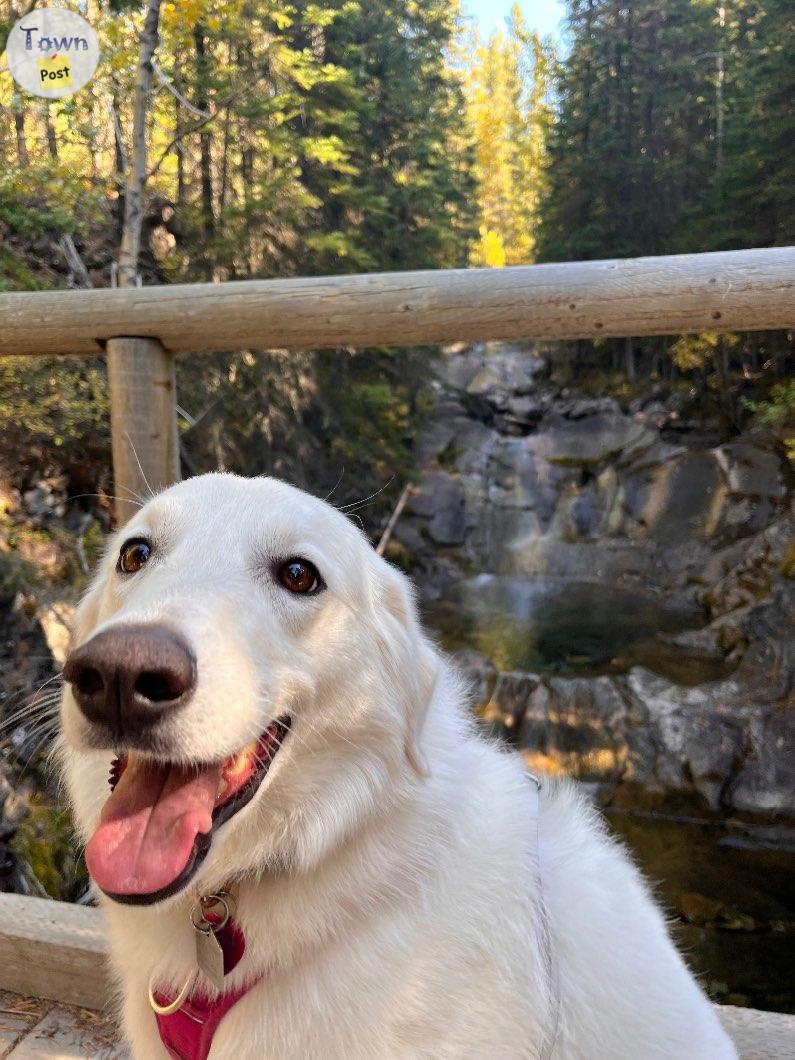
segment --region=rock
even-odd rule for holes
[[[448,450],[452,455],[453,466],[457,472],[464,474],[485,475],[492,455],[499,442],[497,432],[478,421],[467,419],[455,420],[453,437]]]
[[[481,398],[498,408],[505,408],[509,399],[526,395],[532,392],[541,378],[548,373],[548,365],[543,359],[518,351],[509,351],[487,357],[466,386],[466,393]]]
[[[491,503],[481,517],[479,530],[475,540],[479,561],[489,570],[498,574],[516,569],[515,557],[523,548],[539,538],[541,526],[537,513],[529,510],[514,507],[507,503]]]
[[[737,912],[735,913],[727,913],[722,916],[718,925],[722,930],[733,931],[751,932],[757,930],[758,926],[754,918],[747,914]]]
[[[575,495],[571,502],[568,514],[573,534],[582,538],[588,538],[594,536],[602,525],[604,515],[595,486]]]
[[[66,513],[66,476],[56,476],[49,478],[42,478],[31,488],[22,494],[22,501],[25,512],[36,525],[41,525],[54,518],[62,518]]]
[[[531,675],[524,681],[520,675],[512,674],[506,682],[499,681],[493,698],[500,703],[507,692],[515,697],[521,688],[528,701],[518,736],[520,746],[531,751],[540,751],[557,768],[582,780],[617,783],[627,769],[627,748],[622,733],[627,713],[627,703],[618,685],[611,679],[560,678]]]
[[[504,558],[502,570],[506,573],[513,572],[528,575],[576,581],[597,581],[612,584],[639,584],[651,580],[657,559],[653,544],[641,541],[635,542],[617,538],[578,542],[561,540],[553,536],[545,535],[512,541]]]
[[[716,920],[724,909],[724,903],[695,892],[684,892],[679,897],[679,911],[688,922],[701,925]]]
[[[436,374],[440,379],[454,390],[465,391],[471,381],[483,365],[483,356],[472,351],[463,354],[457,353],[450,356],[444,356],[435,366]]]
[[[506,406],[508,415],[520,424],[533,427],[537,426],[546,411],[547,405],[542,399],[527,396],[509,397]]]
[[[567,419],[577,420],[587,417],[594,417],[602,414],[615,417],[622,415],[618,402],[612,398],[573,398],[556,402],[555,410],[556,414]]]
[[[433,603],[448,645],[478,650],[470,659],[481,705],[498,671],[486,714],[494,728],[554,770],[570,772],[602,788],[644,790],[651,798],[693,798],[717,814],[737,811],[762,816],[795,813],[792,776],[785,750],[793,741],[790,703],[795,682],[795,640],[782,632],[795,626],[795,583],[783,573],[795,568],[792,519],[785,511],[787,483],[776,454],[751,437],[719,445],[713,427],[698,420],[692,398],[660,385],[624,414],[614,398],[590,398],[571,386],[562,390],[546,378],[546,366],[523,349],[490,344],[445,357],[439,368],[440,388],[417,450],[424,465],[419,489],[395,536],[411,550],[422,598]],[[655,601],[648,614],[635,606],[640,595]]]
[[[467,525],[465,497],[460,484],[444,471],[425,473],[409,503],[411,510],[428,518],[428,534],[438,545],[459,545],[464,541]]]
[[[438,545],[454,546],[462,544],[464,540],[467,526],[465,505],[463,497],[451,495],[449,507],[436,513],[429,523],[429,533],[431,537]]]
[[[471,692],[473,705],[476,709],[485,707],[491,699],[497,680],[497,671],[494,665],[483,653],[470,649],[464,649],[455,652],[450,656],[451,660],[464,675]]]
[[[419,463],[423,464],[439,456],[447,450],[454,436],[455,430],[454,422],[448,418],[442,418],[440,414],[436,413],[433,419],[426,422],[415,443],[414,454]]]
[[[490,715],[494,718],[498,719],[504,734],[508,734],[512,742],[521,741],[521,746],[536,749],[545,749],[546,739],[546,727],[542,718],[533,730],[534,718],[531,707],[533,696],[540,685],[540,680],[536,675],[525,673],[502,672],[498,676],[490,704]]]
[[[656,435],[643,425],[617,412],[600,412],[595,415],[584,416],[576,419],[567,419],[558,414],[545,418],[542,431],[528,440],[534,452],[553,464],[595,468],[611,459],[622,457],[626,459],[652,446],[657,439]]]
[[[715,449],[715,456],[725,471],[730,492],[746,497],[762,497],[776,501],[783,499],[786,493],[786,486],[783,479],[781,462],[775,453],[761,449],[747,441],[739,440]]]
[[[760,814],[792,817],[795,813],[795,768],[793,764],[792,748],[795,744],[795,703],[790,702],[788,710],[785,706],[780,709],[760,707],[751,712],[743,728],[745,735],[740,769],[735,768],[725,795],[725,802],[736,810]]]
[[[689,452],[641,475],[630,475],[626,483],[627,510],[643,525],[651,536],[667,546],[677,545],[686,540],[711,537],[715,532],[726,492],[719,466],[710,452]]]

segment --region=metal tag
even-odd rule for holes
[[[207,929],[196,929],[196,962],[200,971],[213,985],[219,991],[223,989],[224,973],[224,956],[222,948],[214,932],[208,925]]]

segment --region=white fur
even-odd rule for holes
[[[380,559],[350,521],[330,506],[276,480],[213,474],[189,480],[157,496],[115,537],[76,618],[75,644],[112,624],[156,620],[176,625],[197,650],[199,682],[195,697],[169,728],[170,759],[217,761],[246,744],[285,711],[293,716],[293,728],[255,799],[220,829],[191,889],[153,907],[131,908],[100,897],[123,1000],[123,1025],[137,1060],[165,1057],[147,1001],[148,983],[179,985],[193,968],[193,932],[187,914],[197,895],[233,883],[247,948],[243,961],[228,978],[229,986],[266,974],[220,1024],[211,1060],[453,1060],[535,1058],[552,1028],[554,1001],[543,952],[542,909],[546,910],[561,1004],[554,1058],[622,1060],[723,1060],[737,1055],[673,945],[641,876],[571,784],[543,783],[538,830],[531,818],[531,789],[519,757],[485,741],[473,728],[460,682],[420,630],[407,580]],[[67,688],[62,707],[65,773],[81,836],[90,836],[107,793],[109,753],[88,750],[87,727]],[[273,579],[270,564],[297,554],[315,562],[329,588],[315,597],[292,596]],[[144,533],[154,540],[156,556],[137,574],[121,579],[114,567],[121,541]]]

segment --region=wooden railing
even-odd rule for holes
[[[148,486],[167,485],[179,477],[174,369],[174,355],[208,350],[273,349],[425,345],[454,341],[593,338],[777,329],[795,326],[795,247],[661,257],[483,269],[439,271],[96,290],[1,294],[0,299],[0,355],[107,355],[110,387],[115,493],[143,494]],[[117,515],[121,521],[132,512],[132,504],[117,500]]]

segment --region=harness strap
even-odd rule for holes
[[[168,1015],[154,1014],[162,1043],[172,1060],[207,1060],[218,1028],[225,1016],[264,976],[260,976],[256,980],[233,991],[221,994],[213,999],[201,994],[190,998],[176,1011]],[[243,934],[236,922],[231,919],[216,935],[224,953],[224,975],[228,975],[239,962],[245,951],[245,942]],[[158,990],[154,996],[159,1005],[167,1006],[170,1000]]]

